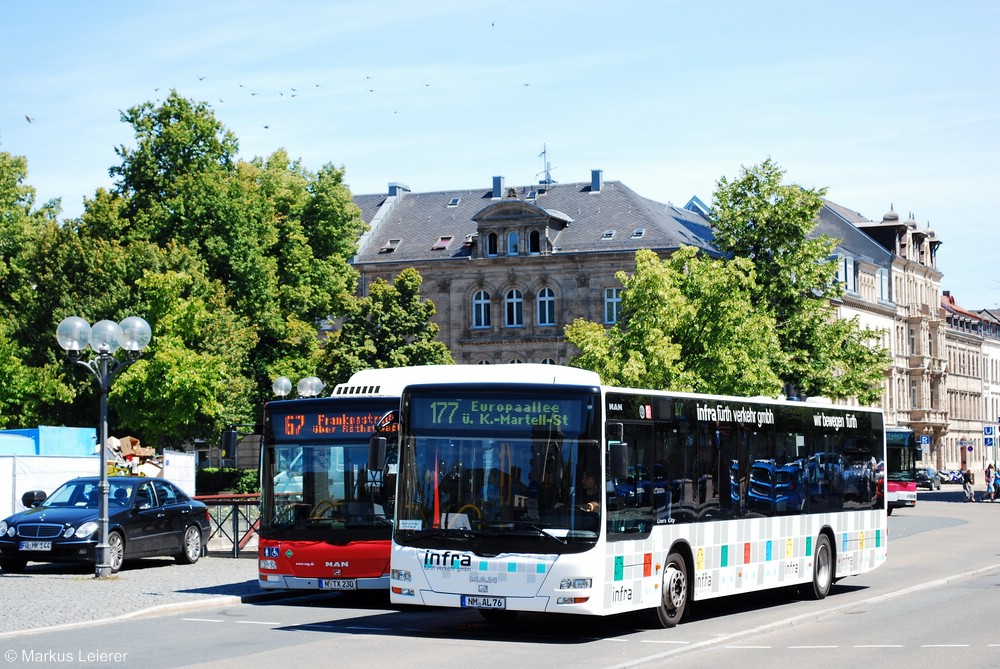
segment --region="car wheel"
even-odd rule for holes
[[[27,562],[26,560],[16,559],[4,559],[0,561],[0,570],[9,573],[19,573],[23,571],[26,566]]]
[[[124,539],[121,533],[117,531],[111,531],[108,536],[109,558],[111,573],[117,573],[122,567],[124,560]]]
[[[175,556],[176,561],[183,564],[193,564],[198,561],[202,551],[201,532],[199,527],[195,525],[191,525],[185,531],[183,538],[182,552]]]

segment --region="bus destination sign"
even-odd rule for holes
[[[338,411],[310,412],[276,413],[271,417],[276,440],[298,440],[311,438],[330,439],[334,440],[356,437],[368,437],[372,435],[385,412],[364,410],[352,411]],[[382,432],[398,431],[398,423],[392,423],[384,428]]]
[[[540,428],[565,430],[579,426],[581,419],[581,408],[587,400],[575,399],[539,399],[500,397],[467,398],[417,397],[412,400],[410,412],[413,426],[418,429],[480,430],[485,429],[520,430]]]

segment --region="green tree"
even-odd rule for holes
[[[47,407],[54,402],[67,402],[73,394],[59,379],[61,371],[53,352],[45,350],[44,345],[54,343],[54,327],[47,329],[51,319],[40,319],[39,315],[50,295],[50,286],[33,275],[32,264],[46,235],[58,229],[56,221],[59,211],[59,200],[52,200],[36,208],[35,190],[26,184],[27,162],[25,158],[0,151],[0,382],[0,429],[36,424],[46,415]]]
[[[855,397],[865,405],[880,400],[885,372],[890,363],[888,354],[880,344],[882,332],[871,328],[862,328],[857,320],[839,320],[830,300],[842,296],[843,287],[835,281],[836,265],[829,261],[837,243],[833,238],[813,235],[826,189],[807,189],[794,184],[782,184],[783,171],[769,159],[759,165],[743,169],[736,180],[720,179],[713,199],[712,223],[715,230],[715,245],[719,250],[751,261],[759,281],[751,294],[755,308],[772,314],[777,324],[782,354],[776,369],[783,380],[808,395],[823,395],[835,399]]]
[[[621,320],[610,328],[578,318],[566,328],[566,339],[581,351],[570,364],[597,371],[606,384],[737,395],[776,394],[782,386],[771,366],[779,352],[773,319],[751,308],[748,297],[755,284],[752,268],[746,261],[723,261],[700,256],[693,247],[684,247],[662,261],[653,250],[638,250],[634,274],[620,272],[616,275],[623,286]]]
[[[446,346],[435,339],[440,328],[430,320],[435,312],[434,303],[420,297],[421,276],[413,267],[400,272],[391,284],[381,279],[372,282],[367,297],[357,298],[339,330],[331,334],[326,343],[322,364],[324,379],[331,383],[345,382],[354,372],[369,368],[380,368],[432,364],[452,364],[453,360]]]
[[[189,249],[204,261],[206,277],[226,286],[228,306],[254,326],[257,336],[242,373],[252,381],[257,406],[267,399],[273,376],[299,369],[303,375],[314,373],[320,356],[319,326],[327,319],[344,313],[351,300],[358,276],[349,263],[365,225],[343,180],[343,170],[327,165],[314,175],[280,149],[266,159],[236,160],[237,141],[206,105],[193,103],[174,92],[158,106],[146,102],[121,114],[136,132],[135,148],[118,147],[122,163],[110,170],[117,181],[112,192],[99,192],[84,218],[91,230],[129,241],[148,241],[165,248],[169,242]]]
[[[133,364],[111,390],[122,429],[130,429],[143,435],[143,441],[164,446],[219,433],[230,423],[252,422],[252,382],[243,373],[249,353],[254,347],[256,334],[248,322],[227,307],[224,287],[200,274],[194,262],[188,271],[166,271],[158,274],[148,273],[137,285],[143,308],[154,332],[156,347]]]

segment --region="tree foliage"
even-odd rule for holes
[[[743,169],[736,180],[719,179],[713,201],[712,223],[716,232],[715,243],[720,250],[751,261],[760,280],[751,297],[756,309],[770,312],[776,320],[782,352],[776,371],[784,381],[807,395],[821,395],[836,399],[855,397],[864,404],[873,404],[881,398],[884,375],[890,364],[888,353],[880,343],[882,331],[861,327],[857,319],[838,319],[830,300],[842,296],[843,286],[836,282],[836,265],[830,260],[837,243],[833,238],[813,235],[826,189],[810,190],[794,184],[782,184],[783,172],[770,158],[759,165]]]
[[[790,386],[807,395],[822,395],[835,399],[856,398],[867,405],[879,401],[889,356],[880,343],[882,331],[861,327],[857,319],[838,319],[831,300],[841,297],[843,288],[835,282],[836,267],[830,260],[837,241],[813,234],[825,191],[783,184],[781,169],[770,160],[743,171],[737,180],[720,179],[714,198],[712,219],[716,246],[728,259],[715,260],[697,255],[694,249],[684,248],[662,261],[651,251],[637,252],[635,274],[618,273],[623,288],[621,321],[609,328],[579,319],[566,328],[567,340],[581,350],[570,363],[597,371],[606,383],[738,395],[777,394]]]
[[[154,337],[147,351],[115,378],[109,397],[111,431],[127,430],[151,445],[171,445],[195,438],[216,439],[224,424],[253,422],[270,394],[271,378],[293,370],[298,377],[316,374],[323,359],[321,324],[355,309],[356,272],[348,265],[365,225],[345,183],[343,169],[327,164],[314,174],[279,149],[266,158],[239,160],[237,138],[216,119],[212,108],[172,93],[163,103],[142,103],[121,114],[136,140],[116,148],[120,163],[108,170],[115,181],[112,189],[97,189],[79,219],[58,223],[58,201],[36,206],[33,189],[26,185],[26,160],[0,152],[0,299],[0,426],[44,424],[94,425],[99,397],[90,374],[69,363],[55,344],[55,326],[65,316],[78,315],[92,322],[138,315],[150,322]],[[407,304],[403,353],[379,353],[383,360],[441,360],[443,345],[425,339],[427,324],[414,321],[434,309],[408,292],[411,283],[399,283]]]
[[[684,247],[663,261],[652,250],[639,250],[634,274],[619,272],[617,277],[624,287],[622,295],[622,318],[610,328],[578,318],[566,328],[566,339],[581,351],[570,363],[598,372],[605,383],[635,387],[743,395],[778,393],[781,383],[770,367],[779,351],[772,317],[750,308],[749,295],[756,283],[750,264],[744,261],[722,261],[699,256],[693,247]]]
[[[346,381],[355,372],[364,369],[433,364],[452,364],[453,360],[446,346],[435,339],[439,328],[430,320],[435,312],[434,303],[420,297],[421,276],[413,267],[400,272],[391,284],[379,278],[371,284],[367,296],[356,299],[339,330],[331,334],[326,344],[323,365],[325,376],[335,383]]]

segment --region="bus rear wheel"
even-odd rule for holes
[[[672,552],[667,557],[662,582],[660,603],[655,610],[657,621],[662,627],[670,628],[676,626],[682,619],[686,611],[689,595],[689,586],[687,565],[684,558],[680,553]]]
[[[834,560],[832,547],[828,536],[821,533],[817,539],[813,563],[813,576],[810,584],[802,586],[802,593],[805,597],[816,600],[821,600],[825,598],[831,589],[834,578]]]

